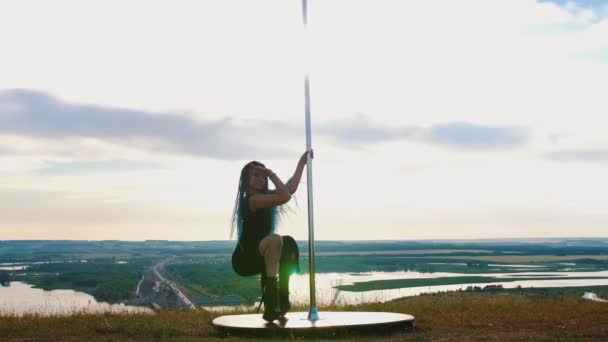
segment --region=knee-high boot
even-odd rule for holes
[[[280,312],[278,306],[278,286],[276,277],[268,277],[266,276],[263,281],[264,285],[264,291],[263,295],[264,309],[263,319],[270,322],[280,317]]]
[[[291,307],[289,299],[289,284],[291,273],[289,269],[285,269],[287,270],[283,270],[279,273],[278,290],[279,305],[281,316],[283,316],[289,311]]]

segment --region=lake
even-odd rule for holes
[[[520,286],[525,288],[558,287],[571,287],[608,285],[608,271],[588,272],[535,272],[463,274],[442,272],[426,273],[411,271],[403,272],[377,272],[355,273],[317,273],[315,277],[317,306],[334,305],[349,305],[373,302],[383,302],[403,297],[448,291],[464,290],[469,286],[501,285],[505,288],[516,288]],[[530,277],[560,277],[560,279],[538,280],[525,280],[502,282],[498,279],[491,283],[465,283],[453,285],[446,285],[426,286],[356,292],[339,290],[334,287],[341,285],[348,285],[358,282],[398,279],[425,279],[447,277],[460,277],[463,276],[501,277],[505,278]],[[292,276],[290,284],[290,299],[292,303],[305,305],[309,304],[309,277],[307,273]],[[207,309],[217,311],[230,309],[230,306],[203,306]],[[607,277],[604,279],[566,279],[569,277]]]
[[[439,272],[419,272],[415,271],[348,273],[317,273],[315,278],[316,284],[317,302],[318,306],[349,304],[347,305],[373,302],[384,302],[398,298],[436,292],[464,290],[469,286],[501,285],[505,288],[515,288],[519,286],[526,288],[535,287],[567,287],[608,285],[608,271],[586,272],[538,272],[544,266],[515,265],[509,265],[514,271],[520,267],[528,267],[529,272],[485,273],[470,274]],[[76,312],[118,312],[122,313],[143,312],[153,312],[148,308],[98,302],[90,295],[82,292],[70,290],[54,290],[48,291],[34,288],[30,285],[22,282],[12,282],[10,287],[0,287],[0,314],[20,314],[29,313],[52,314],[68,314]],[[448,285],[425,286],[357,292],[338,290],[336,286],[353,284],[359,282],[400,279],[425,279],[463,276],[475,276],[509,278],[559,277],[560,279],[503,281],[499,279],[491,283],[467,283]],[[309,301],[309,280],[308,273],[292,275],[291,282],[291,301],[295,304],[307,305]],[[604,279],[567,279],[573,277],[607,277]],[[205,309],[222,310],[227,306],[204,306]],[[4,265],[1,267],[20,267],[24,265]]]
[[[357,304],[369,302],[383,302],[402,297],[446,291],[464,290],[469,286],[501,285],[505,288],[529,287],[562,287],[608,285],[608,271],[590,272],[534,272],[500,273],[490,274],[486,273],[474,274],[446,273],[439,272],[435,273],[425,273],[413,272],[382,272],[360,273],[322,273],[315,276],[317,304],[321,305],[340,304]],[[356,282],[396,279],[411,279],[467,276],[502,277],[520,277],[524,275],[528,277],[547,277],[551,276],[570,277],[606,277],[606,279],[568,279],[528,280],[501,282],[498,278],[496,282],[480,284],[468,283],[453,285],[443,285],[414,287],[395,289],[366,291],[362,292],[340,291],[335,286],[352,284]],[[292,275],[292,298],[294,303],[308,303],[309,297],[309,279],[308,274]]]
[[[9,287],[4,287],[0,286],[0,315],[7,315],[5,314],[18,315],[33,313],[47,315],[64,315],[79,312],[93,313],[104,312],[123,313],[146,312],[153,313],[151,309],[143,307],[129,306],[121,304],[110,304],[103,302],[97,302],[92,295],[81,292],[70,290],[56,290],[46,291],[41,289],[33,288],[32,285],[21,282],[11,282]]]

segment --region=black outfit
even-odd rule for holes
[[[270,208],[260,208],[253,212],[249,209],[248,200],[248,196],[245,196],[243,206],[242,219],[243,217],[242,228],[242,233],[232,256],[232,265],[235,272],[242,276],[250,276],[263,273],[265,266],[264,259],[259,250],[259,244],[263,238],[270,234],[271,216]]]
[[[277,318],[285,315],[290,310],[289,293],[289,279],[291,274],[299,272],[299,251],[296,241],[290,236],[282,236],[283,244],[279,267],[279,278],[277,283],[277,277],[266,277],[265,272],[265,264],[263,256],[259,253],[259,243],[270,234],[271,220],[271,208],[261,208],[253,212],[249,209],[248,196],[244,197],[242,217],[242,232],[232,256],[232,266],[235,272],[242,276],[250,276],[261,274],[262,300],[265,305],[264,319],[270,322]]]

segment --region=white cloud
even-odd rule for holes
[[[0,89],[36,89],[69,103],[125,109],[148,115],[180,113],[182,122],[217,121],[230,116],[236,136],[251,133],[250,141],[227,139],[243,152],[231,161],[191,160],[193,153],[178,157],[116,140],[110,142],[96,137],[35,140],[14,130],[5,129],[0,141],[5,184],[14,181],[20,188],[61,191],[76,189],[88,196],[101,193],[140,206],[145,198],[171,199],[168,211],[204,212],[229,218],[238,172],[243,161],[271,157],[248,149],[252,139],[290,151],[268,163],[283,175],[289,175],[303,145],[303,72],[308,69],[311,75],[313,140],[317,157],[314,171],[319,217],[332,224],[322,236],[340,236],[336,227],[355,221],[386,225],[382,235],[408,239],[414,226],[423,227],[430,237],[488,235],[487,224],[506,218],[493,226],[521,236],[533,232],[520,226],[534,225],[558,209],[578,217],[586,215],[585,207],[569,205],[574,201],[605,211],[601,196],[591,186],[601,182],[605,164],[546,161],[547,153],[570,158],[572,151],[593,151],[607,147],[605,95],[608,61],[601,52],[608,48],[608,22],[605,7],[526,0],[416,1],[309,1],[309,31],[303,35],[299,1],[277,1],[89,2],[59,1],[47,2],[3,2],[0,6],[0,39],[3,53],[0,57]],[[461,122],[483,129],[498,128],[517,148],[487,151],[428,146],[429,139],[392,138],[414,128],[418,132]],[[169,167],[163,171],[133,171],[95,177],[88,175],[29,176],[21,172],[50,162],[117,159],[156,161]],[[175,134],[162,136],[174,150],[197,140],[178,129]],[[335,141],[360,143],[366,136],[371,143],[363,150],[336,148]],[[587,227],[575,231],[596,232],[604,217],[596,214]],[[363,213],[359,221],[331,214],[346,209]],[[211,221],[202,220],[183,229],[183,236]],[[0,103],[0,112],[13,113],[25,109]],[[369,228],[362,223],[356,228],[364,239]],[[583,180],[583,187],[561,181],[574,178]],[[365,113],[367,121],[353,121],[355,113]],[[460,228],[446,232],[442,227],[452,223]],[[292,227],[302,228],[299,215]],[[125,190],[131,181],[137,190]],[[525,210],[532,202],[533,215]]]

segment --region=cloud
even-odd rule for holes
[[[291,155],[290,151],[280,146],[268,146],[268,142],[260,138],[262,132],[269,132],[276,124],[265,122],[258,122],[245,127],[227,117],[219,120],[197,120],[179,113],[151,113],[138,110],[91,105],[70,103],[59,100],[46,93],[28,90],[8,90],[0,92],[0,134],[26,136],[51,140],[78,138],[93,138],[119,145],[155,152],[174,154],[183,154],[220,159],[239,159],[252,155],[269,158]],[[5,146],[3,153],[7,152]]]
[[[558,8],[567,15],[559,20],[542,26],[541,32],[554,33],[558,33],[555,37],[559,37],[559,45],[570,59],[581,61],[583,64],[577,69],[581,71],[586,63],[592,62],[604,64],[608,62],[608,18],[608,3],[604,0],[540,0],[548,5]],[[595,68],[599,72],[603,68]]]
[[[600,62],[604,62],[608,63],[608,46],[604,46],[606,47],[602,47],[581,53],[578,56],[582,59],[583,59]]]
[[[91,138],[119,146],[169,154],[182,154],[229,160],[249,157],[253,155],[263,158],[292,157],[294,153],[283,146],[303,133],[303,128],[292,122],[264,120],[245,120],[235,121],[228,117],[220,120],[197,120],[179,113],[151,113],[130,109],[81,104],[67,103],[42,92],[27,90],[9,90],[0,92],[0,134],[45,139],[55,144],[54,151],[62,151],[56,147],[58,140],[70,145],[78,138]],[[394,126],[374,121],[364,114],[357,114],[350,117],[317,123],[312,133],[346,148],[357,148],[387,141],[415,141],[448,147],[475,149],[501,149],[514,148],[525,144],[529,138],[529,131],[526,127],[506,126],[487,126],[466,122],[455,122],[432,125],[428,127],[414,126]],[[73,172],[89,170],[120,169],[142,167],[131,162],[110,158],[110,160],[61,164],[49,164],[48,172]],[[0,146],[0,153],[9,153],[7,146]]]
[[[530,140],[531,133],[529,128],[522,126],[488,126],[465,122],[455,122],[432,125],[428,127],[414,126],[390,126],[371,121],[366,115],[358,114],[351,118],[327,122],[320,125],[317,132],[326,138],[339,142],[344,145],[350,144],[354,147],[359,147],[364,143],[376,143],[400,140],[409,141],[417,141],[447,147],[470,149],[508,149],[523,146]]]
[[[544,155],[546,159],[555,161],[566,162],[579,161],[583,162],[604,163],[608,163],[608,149],[570,149],[568,150],[564,150],[552,152],[549,152]]]
[[[433,143],[442,145],[462,148],[481,149],[505,149],[518,147],[526,144],[530,138],[530,130],[522,126],[507,126],[503,127],[495,126],[485,126],[464,122],[453,122],[453,123],[434,125],[426,132],[424,139]]]
[[[129,171],[133,171],[147,169],[162,169],[167,167],[159,163],[146,161],[132,160],[99,160],[97,161],[55,161],[45,162],[42,167],[34,171],[34,173],[42,175],[55,174],[74,174],[89,173],[93,172],[97,173],[104,172]]]
[[[540,3],[553,3],[566,10],[573,16],[571,20],[575,21],[591,23],[596,22],[608,16],[608,5],[605,0],[539,0]]]
[[[406,139],[410,139],[423,133],[423,129],[416,127],[394,127],[371,121],[365,114],[357,114],[350,117],[337,120],[327,121],[319,124],[314,133],[330,140],[338,143],[343,146],[347,146],[360,148],[364,144],[377,143],[396,140]]]

